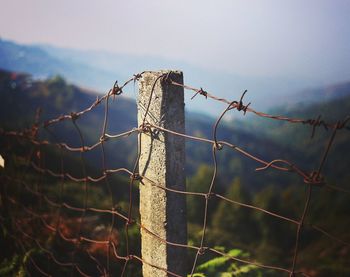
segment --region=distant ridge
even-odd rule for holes
[[[99,92],[104,92],[112,86],[115,80],[122,81],[128,79],[134,74],[145,70],[172,69],[179,69],[183,71],[185,82],[190,85],[207,90],[230,100],[238,99],[244,90],[248,89],[247,100],[251,101],[255,108],[265,111],[269,108],[287,102],[294,102],[294,96],[296,92],[308,87],[318,87],[318,83],[311,83],[307,80],[291,77],[281,77],[243,76],[226,72],[220,72],[191,65],[179,60],[171,60],[156,56],[149,56],[135,55],[94,50],[83,50],[64,48],[46,45],[25,45],[0,38],[0,68],[12,71],[28,72],[35,78],[43,79],[57,75],[63,76],[67,81],[86,88],[91,88]],[[189,101],[192,95],[188,92],[186,105],[193,111],[203,111],[204,101]],[[211,102],[205,112],[215,116],[225,107]]]

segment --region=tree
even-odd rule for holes
[[[220,244],[230,248],[239,246],[238,247],[247,249],[254,241],[257,236],[259,236],[259,231],[257,228],[257,224],[252,215],[252,211],[248,208],[226,201],[221,200],[219,205],[214,215],[212,223],[213,234],[216,238],[216,244]],[[241,183],[239,178],[235,178],[226,194],[226,198],[242,203],[249,203],[251,198],[246,188]]]
[[[287,256],[282,253],[292,253],[295,241],[295,236],[296,226],[291,223],[272,216],[265,213],[259,212],[256,216],[262,236],[260,243],[257,249],[257,256],[264,262],[274,263],[275,262],[285,262],[287,261],[280,258]],[[275,186],[271,185],[259,192],[254,199],[254,205],[269,211],[286,216],[288,216],[286,213],[287,208],[284,204],[288,202],[283,200],[282,191]]]
[[[201,165],[195,175],[187,181],[187,191],[196,192],[207,193],[210,185],[213,173],[213,169],[207,165]],[[187,210],[188,218],[189,222],[197,224],[202,224],[203,220],[205,204],[205,199],[201,196],[191,195],[187,197]]]

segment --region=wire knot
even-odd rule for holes
[[[216,141],[215,140],[214,146],[213,144],[214,149],[219,151],[223,149],[223,145],[219,143]]]
[[[246,105],[243,104],[243,99],[245,95],[247,92],[247,90],[245,90],[241,96],[240,100],[238,102],[236,101],[234,102],[235,106],[232,106],[232,108],[236,108],[239,111],[243,111],[245,115],[251,102],[250,102]]]
[[[135,81],[138,81],[142,76],[142,74],[140,73],[136,74],[133,75]]]
[[[321,119],[321,115],[320,115],[315,119],[309,119],[302,123],[306,124],[310,124],[312,127],[311,138],[313,138],[315,134],[316,130],[316,126],[317,127],[322,125],[327,131],[328,128],[326,123],[322,120]]]
[[[145,123],[141,124],[139,128],[142,133],[150,133],[152,132],[151,127],[149,123]]]
[[[196,91],[196,92],[191,98],[191,100],[195,98],[198,94],[203,95],[207,100],[208,95],[208,92],[202,89],[204,88],[200,87],[200,89]]]
[[[172,79],[171,81],[170,74],[172,73],[171,71],[167,73],[162,76],[161,80],[163,84],[170,85],[172,84]]]
[[[111,93],[111,95],[119,95],[123,93],[122,88],[118,86],[118,81],[116,80],[113,86]]]
[[[198,250],[198,254],[200,255],[204,255],[207,249],[207,247],[200,247]]]
[[[128,255],[125,257],[126,261],[129,261],[134,259],[134,255]]]
[[[108,141],[109,137],[106,136],[106,134],[104,134],[100,137],[99,141],[102,142]]]
[[[130,175],[130,179],[132,180],[141,181],[142,180],[142,176],[138,173],[134,173]]]
[[[208,200],[214,196],[214,194],[210,192],[206,194],[205,195],[205,199]]]
[[[338,129],[342,129],[345,128],[346,124],[350,121],[350,116],[348,116],[342,121],[338,121],[336,125],[337,130]]]
[[[313,172],[312,171],[308,177],[304,179],[304,183],[308,184],[313,185],[321,186],[325,184],[324,177],[321,176],[318,172],[314,171]]]
[[[79,117],[79,115],[75,112],[71,112],[70,114],[72,121],[76,121]]]

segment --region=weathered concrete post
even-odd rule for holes
[[[184,134],[184,95],[183,88],[164,82],[159,76],[169,73],[168,78],[182,84],[184,79],[181,71],[158,71],[156,72],[145,72],[139,82],[138,111],[138,124],[142,125],[149,101],[151,101],[146,118],[146,122],[179,132]],[[184,138],[160,131],[149,133],[142,133],[140,137],[141,149],[141,154],[139,162],[139,173],[159,185],[170,188],[185,191],[185,142]],[[172,192],[156,187],[144,178],[140,187],[140,204],[141,224],[146,228],[164,240],[175,243],[187,244],[186,203],[185,195]],[[186,248],[174,246],[164,243],[153,235],[142,229],[141,234],[142,259],[151,264],[182,276],[186,276]],[[143,277],[149,277],[168,276],[168,273],[143,263]],[[151,95],[152,87],[157,79],[152,96]]]

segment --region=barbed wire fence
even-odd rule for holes
[[[172,86],[180,87],[193,94],[192,99],[201,96],[227,105],[214,124],[211,138],[199,137],[177,132],[148,121],[146,117],[152,100],[151,96],[142,123],[125,132],[114,134],[107,134],[110,100],[121,95],[125,87],[140,80],[145,72],[135,75],[120,86],[116,82],[111,90],[101,97],[84,110],[60,116],[40,123],[40,111],[36,116],[35,122],[31,128],[20,131],[9,131],[1,130],[0,134],[10,151],[14,153],[19,149],[26,148],[14,158],[22,164],[15,171],[7,170],[7,159],[2,176],[1,195],[1,224],[14,231],[10,236],[19,251],[26,255],[28,261],[23,265],[28,273],[35,275],[53,276],[60,272],[67,272],[71,275],[94,276],[108,276],[113,275],[111,268],[115,262],[120,265],[120,276],[126,276],[129,263],[138,263],[151,266],[170,276],[181,276],[176,272],[172,272],[148,261],[136,253],[130,240],[130,229],[134,226],[152,236],[161,243],[173,248],[184,248],[195,253],[188,273],[191,277],[195,274],[199,256],[209,253],[227,258],[235,262],[255,266],[262,269],[272,270],[290,276],[309,276],[296,267],[300,250],[300,237],[304,228],[311,228],[333,241],[350,247],[350,243],[339,238],[330,231],[304,221],[309,211],[312,192],[315,186],[323,187],[343,193],[350,193],[350,191],[327,183],[322,175],[323,169],[337,133],[348,129],[349,116],[334,123],[326,122],[319,117],[315,119],[302,119],[268,114],[257,111],[244,102],[245,90],[239,100],[230,101],[216,96],[200,88],[194,88],[172,80],[171,73],[163,74],[155,80],[152,91],[157,82]],[[150,134],[155,132],[162,132],[196,142],[211,145],[214,169],[208,191],[204,193],[178,190],[166,187],[151,180],[137,171],[141,153],[141,143],[139,143],[133,168],[107,168],[105,144],[110,141],[128,137],[132,135]],[[290,267],[263,264],[258,261],[235,257],[205,244],[208,221],[208,205],[212,198],[259,212],[296,226],[294,249]],[[322,127],[330,131],[329,139],[316,170],[309,172],[290,161],[283,159],[266,160],[228,141],[219,140],[217,134],[218,128],[225,114],[231,110],[236,110],[245,114],[250,113],[263,118],[310,126],[313,136],[317,127]],[[302,214],[297,220],[260,207],[236,201],[214,192],[218,169],[217,155],[224,148],[234,151],[254,161],[257,166],[256,171],[273,170],[286,172],[297,175],[307,188]],[[201,198],[205,200],[200,245],[181,244],[169,241],[144,226],[133,213],[135,202],[133,195],[133,187],[141,185],[145,180],[158,188],[170,193]],[[79,119],[104,104],[104,120],[99,140],[93,145],[87,145],[79,124]],[[115,175],[129,176],[129,203],[125,210],[120,209],[112,189],[111,178]],[[76,147],[60,141],[50,127],[67,121],[71,121],[80,141],[80,146]],[[102,175],[97,177],[89,176],[85,154],[100,147],[102,158]],[[108,207],[89,207],[92,187],[103,183],[106,187],[110,198]],[[74,182],[82,187],[83,198],[77,206],[66,201],[67,190]],[[59,171],[47,167],[44,147],[48,146],[55,148],[60,158]],[[65,167],[65,153],[78,153],[80,166],[81,176],[77,176]],[[106,216],[110,219],[109,228],[104,228],[104,236],[95,236],[91,226],[99,226],[99,217],[92,216]],[[46,182],[54,180],[59,183],[59,195],[50,198]],[[105,262],[94,255],[93,247],[100,247],[105,254]],[[35,255],[29,254],[34,248],[39,249],[46,261],[35,259]],[[125,253],[120,253],[121,232],[124,232]],[[40,139],[39,132],[47,133],[56,140]],[[56,249],[70,249],[64,257],[57,255]],[[87,264],[82,262],[82,257],[91,262]],[[74,232],[70,229],[66,226],[74,226]]]

